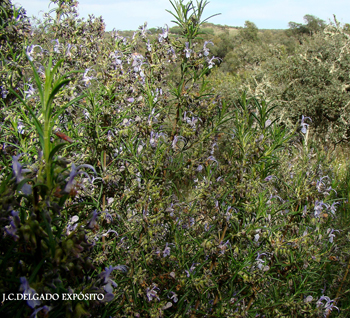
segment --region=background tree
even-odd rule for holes
[[[290,36],[294,36],[299,37],[303,35],[312,35],[318,32],[323,31],[326,26],[326,25],[325,21],[312,15],[308,14],[303,17],[305,24],[293,22],[292,21],[288,23],[289,27],[288,31],[287,29],[287,34]]]
[[[239,34],[244,41],[255,42],[257,42],[259,38],[258,37],[258,27],[252,22],[247,20],[245,23],[244,28],[240,30]]]

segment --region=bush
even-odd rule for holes
[[[298,49],[295,55],[289,56],[274,56],[267,60],[263,66],[255,71],[249,83],[252,95],[259,94],[270,100],[274,99],[284,105],[282,113],[283,120],[286,124],[290,123],[294,125],[303,114],[311,118],[315,132],[315,137],[322,141],[337,143],[349,137],[349,80],[347,74],[349,67],[349,36],[345,33],[340,25],[336,23],[335,25],[329,25],[323,32],[315,34]]]
[[[46,16],[44,28],[37,28],[36,43],[25,43],[19,57],[24,69],[15,87],[11,80],[4,83],[12,95],[10,104],[3,102],[1,129],[0,219],[1,225],[0,248],[1,292],[10,293],[102,294],[105,299],[92,299],[5,301],[0,310],[6,316],[16,316],[117,317],[234,317],[263,315],[272,317],[293,316],[319,317],[342,305],[337,293],[345,275],[345,265],[348,260],[347,238],[342,239],[335,221],[339,200],[332,186],[333,172],[321,154],[315,158],[307,139],[307,125],[304,119],[299,132],[281,127],[272,117],[274,108],[262,99],[250,98],[244,92],[233,105],[225,102],[209,86],[208,75],[218,59],[210,56],[209,43],[196,44],[203,22],[202,15],[208,1],[194,3],[173,2],[173,16],[182,30],[182,39],[169,38],[167,28],[163,28],[156,37],[148,38],[145,24],[129,39],[115,32],[106,37],[102,18],[91,17],[85,22],[76,18],[75,3],[53,2],[58,4],[55,17]],[[171,82],[166,81],[166,70],[179,67],[178,76]],[[337,249],[338,241],[344,248],[341,255]],[[11,77],[14,70],[7,68]]]

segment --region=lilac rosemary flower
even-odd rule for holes
[[[206,159],[212,161],[213,161],[218,165],[219,165],[217,160],[216,159],[213,155],[210,156]]]
[[[176,145],[179,140],[181,140],[186,144],[187,141],[186,140],[184,137],[175,135],[172,143],[172,147],[174,150],[178,148]]]
[[[206,46],[209,44],[210,44],[214,45],[212,41],[205,41],[203,47],[203,54],[204,56],[208,56],[209,54],[209,50]]]
[[[54,39],[56,40],[52,40],[51,42],[55,42],[54,48],[53,49],[55,53],[60,53],[60,44],[58,39]]]
[[[165,24],[166,28],[162,28],[162,32],[163,33],[159,34],[158,40],[160,43],[164,42],[162,41],[168,37],[169,28],[167,24]]]
[[[332,233],[335,232],[339,232],[339,230],[329,229],[328,228],[327,233],[329,237],[329,242],[332,243],[333,243],[333,240],[335,236],[336,235]]]
[[[171,291],[169,294],[171,294],[170,298],[168,295],[168,299],[169,297],[175,304],[178,300],[178,296],[177,298],[178,295],[174,292]]]
[[[31,171],[27,169],[23,169],[22,165],[18,162],[18,160],[21,155],[17,155],[19,156],[13,156],[13,173],[16,179],[16,182],[17,184],[21,182],[24,178],[22,175],[22,173],[29,172]],[[32,192],[32,186],[27,183],[26,183],[22,186],[21,191],[26,195],[30,195]]]
[[[79,217],[76,215],[74,216],[69,220],[67,225],[66,234],[67,236],[71,234],[76,228],[78,225],[77,221],[78,223]]]
[[[1,89],[1,95],[3,99],[7,99],[6,98],[9,92],[7,89],[2,86],[0,87]]]
[[[221,61],[219,60],[223,60],[221,59],[216,57],[212,57],[212,58],[207,60],[208,64],[208,68],[210,69],[215,65],[214,60]]]
[[[152,301],[155,298],[159,300],[160,300],[157,294],[157,291],[155,291],[160,289],[154,284],[153,283],[152,288],[146,288],[146,295],[148,299],[148,301]]]
[[[108,230],[106,233],[101,234],[101,237],[104,237],[109,235],[109,233],[113,233],[117,235],[115,236],[118,236],[118,234],[115,230],[109,229]]]
[[[307,205],[305,205],[303,209],[302,217],[305,217],[307,214]]]
[[[171,58],[174,63],[175,61],[177,56],[174,48],[173,47],[169,47],[171,48],[166,52],[170,55],[171,55]],[[169,61],[170,63],[170,60]]]
[[[5,226],[5,237],[6,235],[11,236],[16,242],[19,238],[19,236],[17,234],[17,227],[14,222],[15,221],[11,221],[10,224],[11,225]]]
[[[214,143],[211,148],[210,154],[213,155],[215,151],[215,146],[217,146],[217,143]]]
[[[147,22],[145,22],[144,25],[139,27],[140,33],[140,35],[144,38],[146,37],[147,33],[149,33],[151,32],[147,30]]]
[[[186,42],[185,44],[185,48],[184,50],[186,58],[190,58],[190,56],[192,51],[193,50],[189,49],[189,42]]]
[[[187,124],[189,124],[194,131],[196,127],[196,123],[199,121],[203,121],[199,118],[197,117],[193,117],[192,115],[192,118],[188,117],[187,118],[187,113],[185,110],[183,120],[187,122]]]
[[[259,258],[262,257],[260,256],[267,255],[266,253],[261,253],[261,255],[258,251],[258,255],[256,259],[257,263],[257,267],[261,270],[263,270],[264,269],[263,264],[264,262],[265,264],[265,261]]]
[[[327,296],[321,296],[317,303],[316,302],[317,307],[323,306],[324,313],[324,317],[328,317],[331,311],[335,308],[339,311],[339,308],[334,305],[334,300],[332,300]],[[321,302],[325,300],[326,302],[324,305],[323,302]]]
[[[301,132],[304,134],[306,134],[309,124],[305,123],[306,118],[307,119],[310,119],[311,123],[312,121],[310,117],[306,117],[303,115],[302,114],[301,127],[302,127]]]
[[[107,223],[109,223],[113,222],[113,218],[111,214],[106,211],[102,212],[102,215],[105,221],[106,219]]]
[[[157,145],[158,139],[161,137],[165,137],[163,133],[154,133],[154,131],[151,131],[150,140],[150,144],[154,149]]]
[[[99,213],[95,210],[94,209],[92,217],[88,223],[86,227],[92,229],[96,227],[97,227],[97,220],[96,222],[98,215],[101,213]]]
[[[25,95],[25,99],[27,99],[35,94],[35,89],[34,89],[32,84],[25,84],[28,86],[28,90],[24,91]]]
[[[32,297],[36,292],[34,289],[29,286],[29,282],[27,281],[26,277],[21,277],[20,280],[21,285],[20,286],[19,291],[23,291],[23,295],[27,301],[28,306],[34,309],[35,307],[40,306],[41,302],[38,300],[33,300]]]
[[[70,57],[72,56],[71,49],[76,46],[73,44],[74,45],[70,44],[67,44],[67,48],[65,54],[66,57]]]
[[[194,275],[194,271],[196,267],[196,265],[198,265],[201,263],[193,263],[190,268],[189,270],[185,270],[185,272],[188,278],[189,277],[191,276],[189,275],[193,273]]]
[[[233,208],[230,206],[228,206],[225,214],[226,218],[226,220],[228,223],[231,217],[232,217],[232,213],[228,211],[232,210],[237,213],[237,210]]]
[[[314,216],[316,217],[320,217],[321,212],[322,214],[323,207],[324,205],[327,209],[329,206],[322,201],[316,200],[314,208]]]
[[[20,226],[19,212],[17,211],[12,211],[11,214],[10,218],[9,216],[10,224],[11,225],[5,226],[5,236],[7,235],[11,236],[16,242],[19,238],[19,236],[17,235],[17,231],[19,224]]]
[[[150,53],[152,50],[152,46],[149,39],[148,38],[148,42],[146,44],[147,49]]]
[[[323,176],[325,177],[322,177],[318,180],[316,184],[316,189],[317,187],[318,192],[322,192],[322,188],[326,186],[325,185],[322,181],[324,181],[322,180],[328,178],[329,180],[329,177],[327,176]]]
[[[29,60],[32,61],[33,61],[33,58],[34,50],[37,46],[38,47],[41,49],[42,52],[42,47],[38,45],[30,45],[32,46],[28,46],[26,49],[26,53],[28,57]]]
[[[127,266],[123,265],[118,265],[116,266],[110,266],[105,268],[105,269],[106,270],[99,274],[99,278],[103,280],[104,289],[107,293],[112,294],[113,294],[113,290],[112,286],[115,287],[119,286],[110,278],[112,271],[116,269],[121,271],[125,273],[127,272]]]
[[[80,171],[81,168],[87,168],[92,169],[96,176],[96,171],[93,166],[87,164],[83,164],[77,167],[76,167],[74,163],[72,163],[71,171],[70,173],[68,182],[65,188],[64,187],[64,192],[68,193],[73,189],[74,185],[74,179],[78,174],[82,174],[86,176],[90,181],[91,183],[91,179],[89,175],[84,171]]]
[[[269,127],[271,125],[272,121],[269,119],[265,121],[265,128]]]
[[[166,243],[166,246],[163,252],[163,257],[169,256],[171,251],[169,245],[168,247],[168,243]]]
[[[283,201],[281,197],[277,195],[273,195],[271,194],[268,201],[266,203],[269,205],[271,205],[272,201],[271,203],[271,199],[276,198],[278,198],[282,203]]]
[[[19,134],[23,134],[24,132],[24,126],[22,122],[22,121],[19,120],[17,123],[17,130]]]
[[[257,233],[254,237],[254,241],[257,242],[258,242],[260,237],[259,233]]]
[[[90,86],[91,82],[92,78],[93,79],[95,78],[92,76],[87,76],[88,72],[92,69],[90,68],[86,68],[88,69],[85,69],[83,76],[82,82],[84,82],[85,86],[88,87]]]
[[[339,202],[333,202],[333,204],[329,207],[330,211],[333,215],[335,215],[336,209],[336,205],[341,203]]]
[[[134,72],[139,72],[141,71],[141,67],[144,63],[143,64],[144,57],[139,53],[134,53],[132,54],[132,58],[133,60],[132,65],[134,69]]]
[[[151,132],[150,139],[150,143],[151,147],[154,147],[152,148],[156,147],[157,143],[158,136],[157,135],[157,134],[152,131]]]
[[[229,240],[228,240],[224,243],[221,241],[218,247],[221,249],[221,254],[224,254],[227,248],[230,244]]]
[[[117,66],[121,66],[123,61],[122,61],[121,57],[122,59],[122,52],[119,52],[117,49],[116,51],[111,53],[110,56],[110,57],[114,59],[114,63],[115,69]]]

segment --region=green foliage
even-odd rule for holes
[[[246,22],[245,20],[244,28],[239,31],[239,35],[241,36],[244,41],[255,42],[259,41],[258,36],[258,29],[256,25],[252,22],[247,20]]]
[[[339,317],[348,315],[346,270],[349,259],[349,237],[338,231],[349,230],[346,221],[347,205],[334,190],[338,183],[343,196],[349,181],[340,183],[332,167],[333,163],[326,151],[317,150],[309,136],[312,131],[309,119],[303,117],[301,124],[283,125],[277,115],[287,112],[282,101],[251,96],[255,84],[267,83],[268,65],[282,65],[288,58],[288,50],[270,35],[259,33],[258,39],[270,39],[256,51],[254,24],[248,24],[241,34],[250,35],[245,39],[228,30],[212,41],[200,28],[208,26],[202,18],[207,1],[190,2],[170,1],[175,11],[171,13],[181,31],[181,39],[170,36],[168,27],[160,28],[148,36],[146,23],[129,38],[115,31],[106,34],[103,19],[92,16],[86,21],[78,19],[74,1],[52,1],[56,6],[35,29],[34,36],[18,50],[17,62],[23,71],[17,77],[12,63],[4,63],[3,85],[12,95],[2,99],[0,148],[0,293],[62,293],[102,294],[104,299],[47,300],[12,302],[6,300],[0,308],[2,316],[103,317],[257,317],[319,317],[341,309]],[[214,65],[222,60],[210,55],[215,41],[224,46],[227,38],[235,44],[222,49],[229,71],[224,74]],[[248,92],[232,91],[244,83]],[[231,97],[230,103],[220,96],[222,92]],[[263,68],[267,77],[257,78]]]
[[[274,56],[268,59],[262,68],[256,70],[249,84],[253,94],[262,94],[268,99],[277,99],[285,105],[282,120],[293,124],[304,114],[312,119],[316,138],[323,141],[339,142],[348,138],[349,134],[349,79],[347,74],[349,67],[349,37],[338,24],[328,26],[323,32],[316,34],[298,48],[295,55],[278,57]]]
[[[289,22],[289,30],[286,32],[290,35],[296,36],[305,35],[312,35],[318,32],[322,32],[325,29],[326,25],[325,21],[312,15],[306,14],[303,18],[305,22],[305,24],[298,23],[294,22]]]

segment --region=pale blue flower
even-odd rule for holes
[[[121,271],[125,273],[126,271],[127,273],[127,266],[123,265],[118,265],[116,266],[110,266],[105,268],[105,269],[106,270],[99,274],[99,278],[102,279],[103,279],[104,289],[108,294],[113,294],[113,290],[112,286],[115,287],[119,286],[110,278],[112,271],[116,269]]]
[[[172,143],[172,147],[173,149],[177,149],[176,145],[179,140],[181,140],[186,144],[187,142],[185,138],[184,137],[175,135]]]
[[[69,193],[72,189],[74,185],[74,178],[79,174],[84,174],[90,181],[91,183],[91,179],[89,175],[84,171],[80,171],[81,168],[88,168],[92,170],[93,170],[94,173],[97,174],[96,171],[93,166],[87,164],[83,164],[77,167],[76,167],[74,163],[72,163],[71,171],[70,173],[68,182],[65,188],[64,187],[64,192]]]
[[[218,160],[217,162],[216,158],[212,155],[208,157],[207,160],[214,161],[218,166]]]
[[[301,127],[302,127],[301,132],[304,134],[306,134],[309,124],[305,123],[306,118],[307,119],[310,119],[311,123],[312,121],[310,117],[306,117],[303,115],[302,114]]]
[[[1,87],[1,94],[3,99],[7,99],[6,98],[9,92],[7,89],[2,86]]]
[[[147,22],[145,22],[144,25],[139,27],[140,31],[140,33],[143,38],[146,37],[147,33],[149,33],[151,32],[147,30]]]
[[[314,298],[310,295],[308,296],[304,299],[304,302],[308,303],[312,301],[313,299]]]
[[[315,217],[320,217],[321,212],[322,214],[323,206],[325,206],[327,208],[329,208],[329,205],[325,203],[321,200],[322,201],[316,200],[314,208],[314,213]]]
[[[191,276],[189,275],[193,273],[194,275],[194,271],[196,267],[196,265],[198,265],[201,263],[193,263],[190,268],[189,270],[185,270],[185,272],[188,278],[189,277]]]
[[[203,47],[203,54],[204,56],[208,56],[209,54],[209,50],[206,46],[209,44],[210,44],[214,45],[212,41],[205,41]]]
[[[178,300],[178,298],[176,293],[171,291],[170,294],[171,294],[170,298],[168,295],[168,299],[169,297],[175,304]]]
[[[28,57],[29,60],[32,61],[33,61],[33,58],[34,50],[37,46],[38,47],[41,49],[42,52],[42,47],[38,45],[30,45],[32,46],[28,46],[26,49],[26,53]]]
[[[25,95],[25,99],[27,99],[35,94],[35,89],[34,89],[32,84],[25,84],[28,86],[28,90],[24,91]]]
[[[149,39],[148,38],[148,42],[146,44],[147,49],[150,53],[152,49],[152,46]]]
[[[341,203],[337,202],[334,202],[329,208],[330,208],[330,212],[334,215],[335,215],[336,209],[336,205]]]
[[[210,69],[215,65],[214,60],[221,61],[222,59],[216,57],[212,57],[212,58],[207,60],[208,64],[208,68]]]
[[[148,301],[152,301],[155,298],[159,300],[160,300],[157,294],[157,291],[155,291],[160,289],[154,284],[153,283],[152,288],[146,288],[146,295],[148,299]]]
[[[171,251],[169,246],[167,242],[166,245],[166,246],[163,252],[163,257],[169,256]]]
[[[166,28],[162,28],[162,34],[159,34],[158,40],[160,43],[164,41],[163,40],[167,38],[168,36],[169,28],[167,24],[165,24]]]
[[[189,42],[186,42],[185,44],[185,48],[184,50],[186,58],[190,58],[190,56],[192,51],[193,50],[189,49]]]
[[[21,277],[20,280],[21,285],[20,286],[19,291],[23,291],[23,295],[31,295],[29,296],[25,296],[31,300],[27,300],[27,303],[29,307],[34,308],[38,306],[40,306],[41,302],[38,300],[34,300],[32,299],[34,294],[36,294],[36,291],[32,288],[29,286],[29,282],[27,281],[26,277]]]
[[[339,311],[339,308],[334,305],[334,300],[331,300],[328,296],[324,296],[324,295],[320,297],[320,299],[316,302],[317,307],[323,306],[324,312],[324,317],[328,317],[331,311],[335,308]],[[326,303],[324,305],[322,301],[326,301]]]
[[[332,243],[333,243],[333,240],[335,236],[336,235],[332,233],[335,232],[339,232],[339,230],[329,229],[328,228],[327,233],[329,237],[329,242]]]
[[[114,62],[115,66],[121,66],[123,62],[121,58],[122,58],[123,54],[123,53],[118,51],[117,49],[116,51],[110,54],[110,57],[114,58],[115,61]]]
[[[263,269],[263,263],[265,263],[265,261],[259,258],[262,257],[260,256],[267,255],[266,253],[261,253],[261,255],[258,251],[258,255],[256,259],[256,260],[258,264],[257,263],[257,267],[261,270]]]
[[[19,120],[17,123],[17,130],[19,134],[24,134],[24,126],[22,122],[22,121]]]
[[[23,169],[22,165],[20,164],[18,160],[21,155],[17,155],[19,156],[13,156],[13,173],[16,179],[16,182],[17,184],[21,182],[24,178],[21,174],[27,172],[31,171],[27,169]],[[26,195],[30,195],[32,192],[32,186],[27,183],[26,183],[22,186],[21,191]]]
[[[56,40],[52,40],[51,42],[55,42],[54,48],[54,52],[56,53],[60,53],[60,44],[58,39],[54,39]]]
[[[92,216],[92,217],[89,221],[87,225],[87,228],[93,229],[94,228],[97,226],[97,218],[100,213],[99,213],[95,210],[94,209]]]

